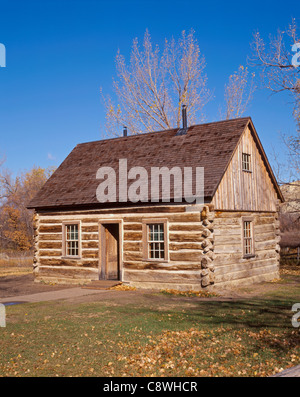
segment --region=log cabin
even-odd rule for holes
[[[241,118],[149,133],[89,142],[77,145],[45,184],[28,206],[35,211],[35,250],[33,264],[35,279],[60,283],[88,283],[94,280],[117,280],[137,288],[195,290],[207,289],[212,290],[269,281],[279,277],[279,231],[278,206],[284,200],[252,121],[250,117]],[[110,167],[117,170],[121,159],[126,159],[128,168],[139,166],[149,171],[152,167],[200,167],[204,168],[203,199],[200,205],[176,199],[173,187],[168,203],[159,196],[156,201],[142,200],[133,202],[123,197],[109,202],[99,202],[96,192],[100,182],[96,177],[99,167]],[[123,181],[119,174],[116,179],[116,189]]]

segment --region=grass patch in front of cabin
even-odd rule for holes
[[[292,314],[291,307],[300,297],[300,276],[295,276],[286,282],[278,282],[271,293],[262,294],[260,298],[232,300],[225,301],[221,299],[203,300],[197,297],[182,297],[147,292],[147,304],[138,302],[138,295],[134,303],[122,303],[122,299],[113,302],[101,295],[101,300],[90,303],[80,303],[60,301],[16,305],[7,307],[7,328],[0,328],[0,376],[7,376],[201,376],[267,376],[300,363],[300,328],[293,328],[291,324]]]
[[[219,296],[219,295],[213,292],[206,291],[202,290],[197,291],[195,290],[186,290],[188,291],[182,290],[184,291],[173,289],[164,289],[160,291],[162,294],[169,295],[190,297],[199,297],[206,298],[215,297]]]
[[[0,277],[29,274],[33,272],[33,256],[29,253],[24,254],[17,252],[11,252],[8,254],[0,254]]]
[[[24,274],[28,274],[32,273],[33,269],[32,264],[32,258],[26,258],[22,259],[18,258],[12,258],[8,259],[0,259],[0,277],[13,276],[20,276]]]

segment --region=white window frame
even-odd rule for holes
[[[149,219],[145,219],[142,221],[143,227],[143,237],[142,235],[143,243],[143,260],[154,262],[169,262],[168,243],[168,220],[164,218],[159,219],[157,218],[153,219]],[[160,223],[163,227],[163,240],[149,240],[149,235],[150,233],[149,226],[156,225]],[[163,258],[152,258],[150,254],[150,244],[154,244],[152,243],[164,244],[164,254]]]
[[[64,258],[80,259],[81,257],[81,222],[79,221],[68,221],[62,223],[62,253]],[[68,226],[75,226],[75,224],[78,228],[78,236],[77,240],[68,240],[67,238],[67,234]],[[77,247],[78,254],[76,255],[69,255],[68,252],[68,241],[77,241],[78,249]]]

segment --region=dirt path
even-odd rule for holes
[[[32,274],[25,274],[27,275],[13,276],[8,276],[0,277],[0,298],[4,298],[12,296],[32,294],[37,293],[51,291],[56,291],[68,288],[74,288],[74,285],[49,285],[41,283],[35,283],[34,278]]]
[[[233,290],[220,290],[220,296],[208,298],[194,297],[192,299],[188,297],[170,295],[164,296],[157,291],[149,290],[124,291],[110,290],[105,290],[104,294],[83,296],[73,296],[69,299],[75,303],[96,301],[100,299],[103,301],[109,301],[113,304],[117,304],[121,301],[130,304],[138,303],[145,304],[151,302],[156,305],[161,301],[162,306],[167,305],[177,304],[179,300],[195,303],[200,300],[215,300],[222,301],[243,299],[261,297],[267,294],[271,294],[276,291],[281,287],[276,283],[262,283]],[[52,285],[41,283],[35,283],[32,273],[27,275],[0,277],[0,298],[4,298],[28,295],[45,292],[58,291],[71,288],[78,288],[78,285],[66,285],[64,284]],[[293,277],[289,277],[289,280],[285,279],[285,285],[289,284],[292,287],[294,283],[299,283],[299,278],[293,280]]]

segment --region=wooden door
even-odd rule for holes
[[[104,278],[108,280],[119,280],[119,224],[104,224],[104,240],[105,238],[104,246],[105,254],[103,258],[105,262],[103,267],[105,271]]]

